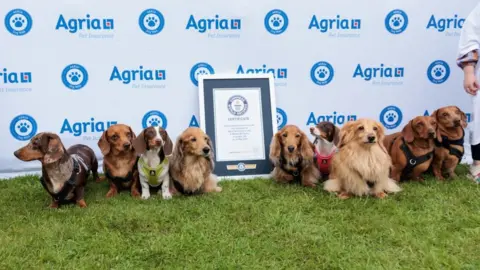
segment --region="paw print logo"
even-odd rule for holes
[[[81,75],[81,74],[76,71],[75,71],[73,72],[72,72],[68,75],[72,82],[78,82],[82,76]]]
[[[319,70],[318,68],[317,74],[320,79],[325,79],[325,78],[328,74],[328,70],[324,69],[325,68],[320,68]]]
[[[82,88],[87,84],[88,80],[88,73],[86,69],[82,66],[78,64],[71,64],[64,68],[63,72],[62,73],[62,81],[67,88],[74,90],[78,90]]]
[[[27,133],[29,131],[30,127],[30,125],[26,122],[22,122],[18,124],[17,129],[18,129],[20,133]]]
[[[5,17],[5,26],[8,31],[12,34],[17,36],[21,36],[26,34],[31,30],[32,26],[32,18],[28,12],[22,9],[14,9],[10,11],[9,11]]]
[[[281,18],[279,17],[274,17],[271,19],[271,23],[274,28],[279,28],[283,22]]]
[[[444,82],[449,78],[450,72],[450,68],[449,66],[445,61],[441,60],[436,60],[430,64],[427,70],[427,76],[430,81],[431,82],[435,84],[440,84]]]
[[[265,17],[264,22],[265,27],[268,32],[274,35],[278,35],[281,34],[286,31],[286,30],[288,26],[288,18],[287,14],[283,11],[278,9],[275,9],[268,12]]]
[[[10,125],[10,132],[13,137],[18,140],[23,141],[29,140],[36,134],[37,130],[37,124],[34,118],[29,115],[24,114],[16,116],[11,122]]]
[[[143,117],[142,122],[142,126],[144,129],[150,126],[159,127],[161,127],[165,129],[167,128],[167,117],[161,111],[154,110],[147,112]]]
[[[334,75],[334,70],[332,66],[332,65],[327,62],[323,61],[322,61],[315,63],[312,67],[310,72],[311,78],[311,80],[316,84],[322,86],[329,84],[332,80]]]
[[[285,126],[287,122],[287,117],[286,112],[282,109],[280,108],[276,108],[276,116],[277,126],[278,130],[279,130]]]
[[[24,26],[25,20],[20,17],[16,17],[12,20],[12,25],[13,23],[14,27],[18,28],[22,28]]]
[[[155,17],[151,16],[149,17],[145,20],[145,24],[146,23],[148,27],[152,28],[155,27],[158,21]]]
[[[165,20],[163,14],[159,11],[155,9],[147,9],[142,12],[139,17],[139,26],[141,30],[145,33],[149,35],[154,35],[160,33],[163,29],[165,24]]]
[[[391,105],[386,107],[381,111],[379,119],[382,124],[383,124],[385,128],[389,129],[393,129],[397,127],[401,124],[403,116],[401,111],[398,107]]]
[[[151,125],[149,126],[153,126],[155,127],[159,126],[160,122],[160,118],[159,120],[157,117],[153,117],[147,122]]]
[[[391,24],[396,28],[400,27],[403,22],[402,18],[400,17],[395,17],[391,20]]]
[[[405,31],[408,25],[408,16],[403,10],[397,9],[394,10],[390,11],[385,18],[385,26],[386,30],[392,34],[399,34]]]
[[[192,82],[195,86],[198,86],[198,76],[201,75],[213,74],[215,73],[213,67],[207,63],[201,62],[202,63],[198,63],[193,66],[190,71],[190,78]]]

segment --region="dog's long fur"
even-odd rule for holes
[[[351,196],[364,196],[373,195],[379,198],[385,197],[386,193],[397,192],[401,190],[394,180],[389,178],[389,171],[392,164],[389,156],[383,144],[385,129],[379,122],[369,119],[358,119],[360,120],[346,122],[340,132],[339,150],[334,157],[332,164],[332,172],[335,176],[335,179],[330,179],[324,182],[324,190],[331,192],[339,192],[338,196],[343,199],[349,198]],[[374,184],[372,188],[368,183]]]
[[[173,144],[166,130],[161,127],[155,126],[150,126],[141,131],[141,132],[133,141],[133,146],[135,150],[140,157],[139,161],[137,165],[139,173],[139,179],[142,191],[141,199],[148,199],[150,196],[150,188],[158,188],[158,194],[162,195],[163,199],[171,199],[170,186],[169,169],[168,162],[173,150]],[[156,174],[157,169],[162,171],[160,173]],[[151,177],[154,183],[148,181]],[[155,174],[151,176],[152,170]],[[146,167],[147,172],[143,171]]]
[[[106,195],[107,198],[117,195],[119,190],[129,189],[132,197],[140,197],[139,176],[137,165],[137,155],[133,147],[133,140],[137,137],[129,125],[121,124],[114,124],[104,131],[100,139],[97,143],[104,158],[103,161],[103,170],[106,176],[102,179],[108,179],[110,188]],[[106,173],[108,171],[112,179],[108,177]],[[133,177],[128,178],[129,174]]]
[[[437,140],[439,143],[443,143],[442,135],[446,137],[450,140],[455,140],[462,139],[464,134],[464,130],[467,126],[467,119],[465,113],[456,106],[445,106],[434,111],[434,112],[430,115],[436,119],[438,128],[437,133]],[[435,146],[435,155],[432,164],[433,173],[438,180],[444,180],[443,172],[447,173],[448,178],[456,178],[456,175],[454,171],[460,161],[455,155],[451,155],[449,149],[447,149],[442,146]],[[464,146],[452,145],[451,147],[456,149],[464,153]]]
[[[286,125],[273,136],[270,146],[270,150],[269,157],[274,166],[274,168],[271,175],[274,180],[280,183],[289,183],[295,180],[293,173],[297,174],[302,186],[315,187],[321,174],[313,160],[314,156],[314,146],[312,142],[310,142],[306,134],[295,125]]]
[[[175,144],[172,156],[169,163],[169,170],[171,179],[173,183],[174,193],[179,192],[188,195],[205,193],[210,192],[221,192],[222,188],[217,185],[217,176],[213,174],[214,164],[214,149],[210,138],[202,129],[195,127],[189,127],[178,136]]]
[[[433,160],[434,140],[436,136],[437,125],[435,118],[428,116],[417,116],[409,121],[404,127],[401,132],[397,132],[386,136],[384,144],[388,151],[393,163],[390,177],[398,182],[405,180],[423,180],[421,175],[428,170]],[[415,156],[411,158],[424,156],[430,153],[430,158],[424,162],[415,166],[409,175],[404,175],[405,179],[400,179],[409,161],[401,148],[404,143],[404,141],[409,150]]]

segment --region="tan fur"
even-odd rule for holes
[[[397,192],[401,190],[389,176],[389,170],[392,163],[390,158],[383,144],[385,129],[379,122],[369,119],[359,119],[359,120],[347,122],[341,129],[340,133],[339,152],[333,157],[332,166],[332,171],[335,175],[335,179],[329,179],[324,184],[324,189],[330,192],[339,192],[338,196],[343,199],[349,198],[351,196],[362,196],[373,195],[379,198],[385,197],[386,193]],[[372,189],[368,186],[367,181],[375,184]],[[370,142],[369,137],[375,138]]]
[[[400,147],[402,146],[403,142],[402,137],[405,141],[407,146],[415,157],[419,157],[431,153],[434,149],[434,139],[436,135],[437,126],[435,118],[428,116],[417,116],[408,122],[404,127],[401,132],[394,133],[386,136],[384,145],[388,150],[393,164],[390,177],[398,182],[402,180],[401,177],[403,171],[407,165],[408,160]],[[428,170],[433,160],[433,156],[429,160],[415,166],[411,174],[407,178],[413,180],[423,180],[421,175]]]
[[[438,126],[437,135],[437,140],[441,142],[442,140],[442,136],[447,136],[449,140],[456,140],[461,138],[464,130],[467,126],[467,119],[465,113],[456,106],[448,106],[437,109],[431,116],[435,118]],[[435,147],[435,154],[432,165],[434,175],[439,180],[444,180],[443,172],[447,173],[448,178],[455,178],[457,177],[454,171],[457,166],[459,161],[457,157],[453,155],[450,155],[449,150],[443,147]],[[452,145],[452,147],[464,152],[464,146]]]
[[[171,178],[181,184],[186,192],[198,192],[202,193],[207,192],[221,192],[222,188],[217,185],[217,177],[213,174],[214,164],[214,149],[211,141],[208,135],[203,132],[200,128],[194,127],[189,127],[177,138],[169,165],[169,170]],[[203,152],[204,147],[209,149],[208,155]]]
[[[294,176],[283,169],[299,172],[302,186],[315,187],[320,177],[320,173],[313,159],[314,157],[314,146],[312,142],[310,142],[306,134],[295,125],[286,125],[273,136],[270,146],[270,150],[269,157],[274,166],[274,168],[271,174],[274,180],[280,183],[288,183],[294,181]],[[281,158],[285,159],[284,169],[281,168]],[[301,162],[301,171],[298,171],[297,167]],[[288,149],[289,147],[293,147],[294,149],[291,153]]]

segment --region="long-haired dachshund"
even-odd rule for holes
[[[129,189],[132,197],[140,197],[139,178],[137,163],[138,158],[133,146],[133,141],[136,137],[130,126],[123,124],[114,124],[104,131],[98,143],[98,145],[103,155],[103,169],[105,176],[109,183],[110,187],[106,195],[107,198],[115,196],[119,190]]]
[[[84,190],[91,171],[94,179],[99,181],[97,172],[98,164],[94,151],[88,146],[81,144],[73,145],[66,150],[60,138],[57,134],[48,132],[43,132],[34,136],[27,145],[14,152],[15,157],[23,161],[30,161],[37,160],[41,162],[42,166],[42,174],[40,181],[45,190],[49,193],[52,198],[49,208],[58,208],[60,204],[75,202],[79,207],[83,208],[87,207],[84,197]]]
[[[173,193],[179,192],[185,195],[193,195],[211,192],[221,192],[222,188],[217,185],[217,177],[213,174],[214,164],[214,149],[211,141],[209,137],[202,129],[195,127],[189,127],[180,134],[177,138],[169,164],[169,171],[171,180],[173,183]]]
[[[392,162],[383,144],[385,136],[385,129],[379,122],[369,119],[360,119],[345,123],[340,132],[339,150],[335,155],[332,162],[332,173],[335,177],[324,182],[324,189],[330,192],[338,192],[338,197],[342,199],[346,199],[353,195],[356,196],[364,196],[373,195],[379,198],[384,198],[386,193],[397,192],[401,190],[394,180],[389,178],[389,172]]]
[[[434,140],[436,136],[436,132],[437,126],[435,118],[428,116],[417,116],[408,122],[404,127],[401,132],[397,132],[386,136],[384,145],[387,148],[393,164],[390,177],[398,182],[406,180],[423,180],[421,175],[428,170],[432,162],[434,154]]]
[[[279,183],[287,183],[296,182],[300,183],[304,186],[315,187],[320,176],[320,173],[314,161],[314,145],[309,140],[306,134],[295,125],[286,125],[273,136],[270,146],[269,160],[273,163],[274,168],[271,174],[273,179]]]
[[[464,153],[464,137],[465,133],[464,130],[467,126],[467,119],[465,113],[456,106],[448,106],[437,109],[430,115],[435,118],[438,126],[437,135],[434,160],[432,166],[435,177],[439,180],[444,180],[443,172],[446,171],[449,178],[456,178],[456,175],[454,171],[456,167],[460,162]]]

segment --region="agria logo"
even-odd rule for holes
[[[276,117],[278,130],[282,129],[286,124],[287,124],[288,120],[286,112],[282,109],[277,107],[276,110]]]
[[[323,61],[322,61],[315,63],[312,67],[310,71],[310,76],[312,81],[316,84],[322,86],[329,84],[332,80],[334,76],[334,70],[332,66],[332,65],[327,62]]]
[[[142,12],[139,17],[139,26],[141,30],[145,33],[149,35],[155,35],[159,33],[163,30],[165,24],[165,20],[163,14],[159,11],[155,9],[147,9]]]
[[[63,122],[59,133],[62,134],[66,133],[78,137],[83,135],[82,139],[87,140],[98,140],[104,131],[108,129],[109,127],[118,123],[117,121],[102,121],[96,120],[93,116],[89,120],[85,121],[79,121],[75,122],[65,118]]]
[[[87,84],[88,80],[88,73],[86,69],[81,65],[77,64],[73,64],[66,66],[62,72],[62,76],[61,74],[63,84],[67,87],[73,90],[78,90],[82,88]]]
[[[196,19],[194,15],[190,15],[186,25],[186,30],[192,30],[202,34],[207,33],[208,38],[236,38],[240,37],[239,31],[241,31],[241,19],[235,18],[225,18],[217,14],[212,17],[197,17]]]
[[[270,33],[274,35],[278,35],[283,33],[287,30],[289,22],[289,20],[287,14],[283,11],[279,9],[276,9],[269,11],[266,15],[264,19],[264,23],[266,30]]]
[[[306,124],[307,126],[316,125],[320,122],[324,121],[328,121],[333,123],[336,125],[342,125],[347,121],[354,121],[357,119],[357,115],[348,115],[340,114],[335,111],[331,114],[324,115],[320,114],[317,114],[317,115],[313,112],[310,113],[307,120]]]
[[[371,81],[373,85],[402,85],[403,83],[402,79],[404,76],[404,67],[394,66],[387,66],[382,63],[378,66],[372,66],[362,67],[361,64],[357,64],[353,74],[353,78],[357,78],[357,77],[361,78],[366,81]]]
[[[154,110],[148,112],[143,116],[142,121],[142,125],[143,129],[144,129],[150,126],[159,127],[161,127],[165,129],[167,128],[167,118],[164,113],[160,111]]]
[[[22,9],[13,9],[6,14],[5,19],[5,26],[8,32],[12,34],[12,35],[21,36],[25,35],[30,32],[33,23],[31,15],[26,11]]]
[[[109,80],[112,81],[118,81],[126,85],[132,85],[132,88],[165,88],[166,73],[165,69],[146,69],[141,64],[138,68],[132,69],[124,69],[114,66]]]
[[[248,67],[241,65],[238,66],[236,73],[239,74],[265,74],[272,73],[275,79],[275,86],[285,86],[287,85],[286,81],[288,74],[288,69],[286,68],[273,68],[269,67],[265,64],[264,64],[260,67]]]
[[[310,21],[308,28],[310,30],[314,29],[322,33],[328,33],[328,37],[339,38],[347,38],[354,37],[352,38],[360,37],[361,19],[355,18],[342,18],[339,14],[334,18],[319,18],[315,15],[313,15]]]
[[[32,87],[28,87],[32,81],[32,76],[31,72],[24,72],[26,71],[20,72],[10,71],[6,68],[2,68],[4,69],[0,69],[0,92],[27,92],[32,91]]]
[[[380,113],[379,119],[382,124],[383,124],[385,128],[389,129],[393,129],[397,127],[401,124],[402,120],[403,117],[402,112],[399,108],[393,105],[392,105],[385,107]]]
[[[430,81],[435,84],[439,84],[443,83],[449,78],[450,72],[450,68],[448,64],[445,61],[441,60],[436,60],[430,64],[427,70],[427,76]]]
[[[392,34],[399,34],[405,31],[408,25],[408,17],[406,13],[402,10],[398,9],[395,9],[388,13],[385,19],[385,26],[388,32]]]
[[[10,123],[10,132],[12,136],[16,139],[21,141],[25,141],[31,139],[36,134],[37,130],[37,124],[35,120],[32,116],[25,114],[21,114],[12,119]]]
[[[103,18],[93,17],[89,14],[87,14],[82,18],[65,18],[63,14],[60,14],[56,25],[55,30],[64,30],[69,33],[74,34],[78,33],[80,38],[113,38],[114,22],[114,18]]]
[[[452,36],[456,37],[460,36],[460,33],[462,28],[465,21],[465,18],[459,18],[457,14],[456,13],[453,17],[447,18],[449,17],[443,18],[441,17],[439,18],[432,14],[429,19],[426,28],[427,30],[432,29],[440,33],[445,33],[446,36]]]
[[[203,62],[199,63],[198,63],[193,66],[190,71],[190,78],[192,82],[195,86],[198,86],[198,76],[203,75],[213,74],[215,73],[213,68],[210,64]]]

